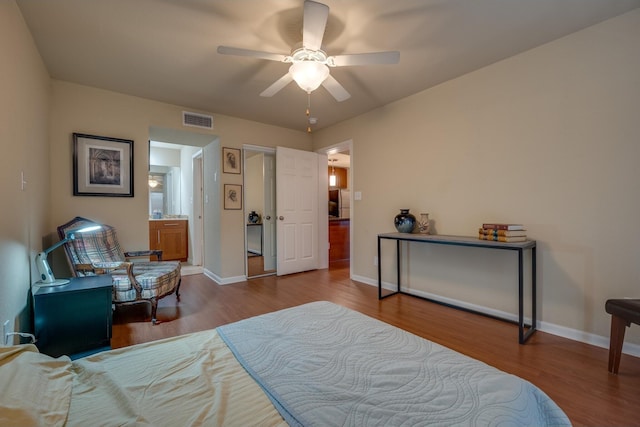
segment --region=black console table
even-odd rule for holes
[[[519,334],[519,343],[523,345],[536,330],[536,240],[513,243],[508,243],[482,240],[472,237],[437,235],[427,235],[403,233],[384,233],[378,235],[378,295],[380,299],[397,294],[416,295],[402,291],[401,284],[401,242],[411,242],[472,247],[516,251],[518,255],[518,276],[519,310],[518,318]],[[381,241],[384,239],[396,241],[397,291],[382,295]],[[531,255],[531,325],[525,324],[524,317],[524,253],[527,249]],[[456,308],[463,308],[452,305],[446,304]],[[474,311],[465,308],[468,311]]]

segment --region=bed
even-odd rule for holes
[[[262,426],[340,426],[493,425],[571,425],[564,412],[541,390],[529,382],[387,324],[332,303],[320,301],[274,312],[232,323],[215,329],[101,353],[73,361],[65,356],[55,359],[39,353],[33,344],[0,348],[0,383],[4,386],[0,403],[0,425],[104,426],[193,426],[197,425]]]

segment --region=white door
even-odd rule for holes
[[[191,236],[192,246],[192,265],[197,266],[202,265],[203,229],[203,202],[202,204],[203,194],[202,151],[200,151],[192,157],[193,175],[192,199],[193,201],[193,232]]]
[[[281,275],[310,270],[317,268],[318,258],[318,164],[316,153],[285,148],[277,146],[276,155],[277,243],[277,275]]]
[[[275,205],[276,201],[275,197],[276,189],[276,173],[275,169],[276,163],[275,155],[271,153],[265,153],[263,163],[263,169],[264,177],[263,182],[264,186],[263,229],[263,249],[264,271],[276,270],[276,255],[277,251],[276,244],[276,210]]]

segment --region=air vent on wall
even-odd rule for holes
[[[213,129],[213,116],[205,115],[197,113],[183,111],[183,125],[208,129]]]

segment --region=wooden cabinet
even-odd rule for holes
[[[153,220],[149,221],[149,248],[163,251],[162,260],[172,260],[187,261],[188,255],[188,221],[179,219],[171,220]]]
[[[335,172],[336,178],[336,183],[335,187],[340,188],[348,188],[348,176],[347,169],[338,167],[332,168],[334,167],[328,167],[328,175],[331,176],[333,171]]]
[[[71,278],[69,284],[58,286],[33,288],[33,300],[34,326],[37,346],[40,352],[55,357],[67,355],[73,358],[80,357],[99,351],[110,349],[110,342],[112,331],[112,279],[110,275]]]

